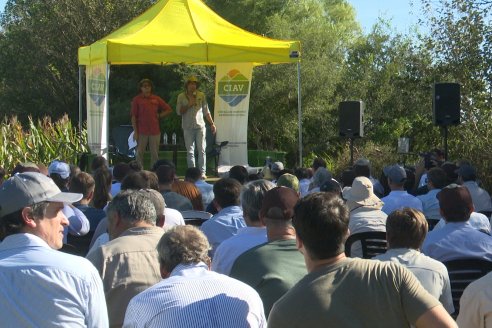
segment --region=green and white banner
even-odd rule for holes
[[[219,173],[227,172],[231,166],[238,165],[248,166],[247,139],[248,115],[249,109],[250,91],[253,67],[252,63],[225,63],[216,65],[216,78],[214,119],[217,129],[217,133],[216,144],[225,141],[229,141],[228,146],[222,149],[219,160]]]
[[[87,114],[87,122],[88,144],[90,149],[93,154],[102,155],[107,157],[108,153],[108,147],[107,143],[108,137],[108,85],[109,65],[105,64],[86,66]]]

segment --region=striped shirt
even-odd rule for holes
[[[267,327],[262,302],[256,291],[247,285],[230,277],[210,271],[205,263],[201,262],[197,264],[178,265],[172,272],[169,278],[165,279],[134,297],[128,306],[123,327],[172,327],[176,328],[211,327],[237,328],[246,327]]]

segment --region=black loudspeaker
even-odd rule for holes
[[[456,83],[434,83],[433,102],[433,122],[435,125],[442,126],[456,125],[460,124],[460,84]]]
[[[365,106],[363,101],[344,101],[339,103],[339,135],[342,137],[354,138],[355,137],[363,137],[363,114]]]

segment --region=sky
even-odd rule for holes
[[[355,9],[357,13],[357,20],[359,21],[365,32],[369,32],[380,16],[392,21],[391,25],[399,32],[404,33],[408,32],[411,26],[417,24],[417,16],[418,8],[413,8],[409,5],[411,0],[347,0]],[[0,0],[0,12],[3,12],[7,0]],[[418,5],[419,1],[412,0]]]
[[[418,21],[419,6],[421,2],[413,0],[414,4],[414,7],[411,6],[411,0],[348,0],[349,3],[356,9],[357,19],[365,32],[369,32],[374,24],[378,21],[378,17],[382,17],[388,20],[391,20],[391,26],[395,28],[397,32],[405,34],[410,30],[412,26],[416,25]]]

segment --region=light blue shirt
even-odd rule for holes
[[[474,229],[469,222],[448,222],[445,226],[439,229],[431,231],[427,234],[422,247],[422,252],[431,257],[442,262],[462,258],[478,258],[492,261],[492,236]]]
[[[185,265],[180,264],[172,272],[170,277],[149,288],[132,299],[127,308],[123,327],[143,327],[150,328],[155,327],[192,328],[197,327],[204,328],[211,327],[218,328],[267,327],[262,302],[257,292],[249,286],[235,279],[208,270],[206,263],[201,263]]]
[[[426,218],[429,219],[433,219],[437,220],[441,218],[439,201],[437,198],[437,194],[442,190],[440,189],[433,189],[426,193],[427,194],[417,196],[418,199],[422,202],[423,212]]]
[[[266,227],[245,227],[238,230],[238,233],[234,236],[227,239],[219,245],[214,255],[211,267],[212,271],[224,274],[229,275],[235,260],[243,253],[254,247],[267,242],[267,234]]]
[[[19,233],[6,237],[0,245],[0,315],[2,327],[52,327],[56,326],[71,327],[108,327],[108,321],[106,303],[101,279],[97,271],[89,261],[81,257],[66,254],[50,248],[47,243],[37,236],[26,233]]]
[[[391,213],[395,210],[399,210],[405,207],[416,209],[423,212],[422,203],[418,198],[407,193],[406,191],[395,190],[390,192],[387,196],[381,199],[384,203],[382,211],[389,215]]]
[[[385,253],[374,257],[373,259],[383,261],[390,261],[401,264],[409,269],[417,278],[425,289],[433,296],[440,301],[446,310],[451,314],[455,311],[452,299],[452,297],[449,277],[447,269],[442,263],[425,255],[414,249],[402,248],[387,249],[389,250]]]
[[[213,257],[216,249],[223,241],[237,234],[238,229],[245,227],[247,227],[243,218],[243,212],[241,206],[231,206],[224,208],[201,225],[201,230],[206,236],[212,248],[210,252],[210,256]]]
[[[71,235],[80,236],[86,235],[90,229],[90,223],[84,213],[75,207],[70,206],[65,204],[62,211],[65,216],[69,222],[69,226],[65,227],[64,232],[63,243],[66,244],[67,242],[67,234],[70,233]]]
[[[208,205],[212,202],[214,198],[213,185],[210,184],[200,179],[199,180],[195,182],[195,186],[199,189],[202,195],[202,200],[204,207],[204,209],[206,209]]]

